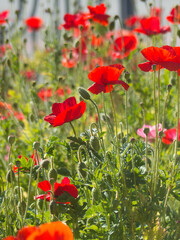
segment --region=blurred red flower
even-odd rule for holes
[[[6,22],[7,17],[8,19],[9,11],[7,10],[0,13],[0,25],[7,23]]]
[[[170,22],[174,24],[175,23],[180,23],[180,5],[177,5],[176,7],[172,9],[169,16],[168,15],[166,19]]]
[[[87,89],[94,94],[98,94],[103,91],[105,93],[106,93],[113,90],[113,85],[118,84],[122,85],[126,91],[127,89],[128,91],[129,85],[124,82],[125,81],[118,80],[121,74],[124,70],[125,69],[123,65],[117,64],[113,64],[115,65],[104,66],[95,68],[92,72],[89,73],[88,77],[91,81],[95,82],[92,86]],[[109,89],[110,86],[110,91]]]
[[[26,77],[25,78],[25,79],[30,80],[35,80],[36,78],[36,74],[34,70],[25,70],[27,71],[23,71],[21,72],[22,76]]]
[[[34,17],[31,17],[25,20],[25,22],[27,26],[30,31],[35,31],[39,30],[42,26],[43,24],[43,20],[41,18],[33,16]]]
[[[93,34],[92,36],[91,45],[95,47],[98,47],[102,45],[103,43],[103,37],[101,36],[96,36]]]
[[[4,57],[5,54],[8,49],[11,50],[12,48],[13,47],[9,44],[4,44],[0,46],[0,58]]]
[[[163,34],[170,31],[171,30],[169,26],[160,27],[160,21],[158,17],[151,17],[149,18],[144,18],[140,21],[141,27],[134,29],[135,32],[138,32],[146,35],[149,36],[160,34]]]
[[[136,50],[138,41],[135,35],[131,33],[126,33],[128,34],[124,34],[116,39],[114,43],[114,50],[112,54],[112,56],[113,60],[119,58],[117,59],[121,59],[128,56],[129,55],[131,51]]]
[[[73,28],[79,28],[80,24],[82,26],[84,30],[88,28],[89,25],[87,21],[87,14],[83,13],[71,14],[68,13],[64,15],[64,19],[65,23],[59,26],[60,31],[63,26],[65,28],[63,29],[69,30]]]
[[[151,17],[159,17],[157,18],[161,19],[161,12],[162,12],[161,8],[156,7],[152,7],[150,13]]]
[[[53,240],[61,240],[59,239],[68,240],[73,240],[73,234],[70,228],[65,224],[59,221],[60,222],[52,222],[43,224],[37,227],[35,226],[27,226],[19,230],[18,233],[16,237],[10,236],[3,239],[4,240],[40,240],[44,239]]]
[[[44,118],[44,120],[50,123],[54,127],[63,125],[65,123],[70,122],[81,117],[84,113],[86,109],[86,103],[83,101],[81,101],[78,105],[75,98],[76,97],[71,97],[67,99],[62,103],[54,103],[52,106],[52,113]]]
[[[141,17],[134,15],[132,16],[128,17],[130,18],[125,19],[125,25],[130,28],[132,28],[138,24],[142,18],[143,17]]]
[[[107,26],[108,24],[108,19],[110,16],[106,14],[105,15],[106,9],[106,7],[104,3],[101,4],[94,7],[90,6],[88,6],[88,8],[90,12],[91,17],[90,18],[95,22],[97,22],[101,24],[102,25]]]
[[[137,134],[143,138],[145,139],[146,138],[146,134],[144,133],[144,129],[147,128],[149,128],[149,132],[147,136],[148,137],[148,141],[153,142],[151,141],[155,140],[156,136],[155,125],[154,126],[148,125],[143,125],[143,128],[137,130]],[[160,123],[158,126],[158,133],[162,131],[162,126]],[[167,129],[163,129],[163,132],[167,131],[165,130]]]
[[[44,88],[40,90],[37,94],[39,98],[43,101],[48,101],[49,99],[52,95],[52,89],[51,88],[47,88],[47,89]]]
[[[57,183],[57,180],[54,184],[54,195],[55,199],[63,194],[63,193],[68,192],[72,197],[77,198],[78,194],[78,191],[76,187],[72,184],[70,184],[70,181],[68,177],[64,177],[61,183]],[[50,182],[46,180],[38,183],[38,187],[45,192],[47,192],[47,193],[46,196],[46,201],[50,201],[52,199],[51,192],[49,192],[47,191],[51,191],[52,188]],[[36,196],[36,199],[43,199],[45,198],[45,194],[41,194],[41,195]],[[61,203],[59,202],[58,202],[56,203]],[[65,202],[64,204],[66,204]]]

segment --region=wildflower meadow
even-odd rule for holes
[[[123,19],[121,15],[110,15],[109,10],[114,1],[88,1],[87,7],[81,7],[78,1],[71,1],[74,5],[74,12],[65,13],[60,21],[61,9],[56,5],[45,9],[41,6],[42,15],[33,14],[29,16],[18,9],[13,0],[8,0],[9,8],[0,10],[0,239],[9,240],[80,240],[180,240],[180,82],[180,22],[180,5],[174,4],[173,8],[168,10],[168,15],[163,15],[166,5],[162,2],[159,6],[155,1],[141,0],[147,11],[142,15],[135,14]],[[18,1],[25,8],[28,1]]]

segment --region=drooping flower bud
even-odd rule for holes
[[[49,207],[50,209],[50,213],[52,214],[56,214],[57,212],[57,205],[56,201],[52,200],[50,203]]]
[[[9,183],[13,183],[11,182],[15,180],[15,172],[14,174],[13,170],[10,170],[7,172],[6,179]]]
[[[21,216],[24,216],[26,209],[26,205],[25,201],[21,201],[23,202],[19,202],[18,205],[18,211]]]
[[[45,160],[42,160],[40,164],[42,168],[46,169],[47,170],[49,166],[50,161],[47,159],[43,159]]]
[[[95,136],[91,136],[90,140],[90,144],[94,151],[95,150],[97,153],[100,149],[99,139]]]
[[[52,180],[53,178],[54,182],[57,180],[57,173],[56,169],[52,168],[52,170],[51,168],[48,174],[49,180]]]
[[[11,144],[9,145],[13,145],[13,144],[15,141],[15,136],[14,135],[10,135],[9,137],[8,135],[8,142]]]
[[[87,100],[91,99],[91,97],[89,93],[85,88],[81,87],[80,88],[79,86],[78,91],[80,95],[83,99]]]
[[[33,145],[33,149],[38,150],[40,146],[40,143],[38,142],[34,142]]]
[[[84,178],[86,178],[87,174],[87,172],[83,169],[87,169],[87,167],[85,163],[81,162],[79,162],[78,167],[78,171],[80,175]]]

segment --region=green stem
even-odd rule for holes
[[[118,130],[117,121],[115,108],[114,103],[112,96],[112,91],[111,93],[110,84],[109,87],[111,101],[113,112],[115,124],[116,141],[117,153],[117,158],[118,162],[117,164],[119,169],[121,167],[120,158],[119,147],[119,143]]]
[[[155,126],[155,130],[156,134],[155,141],[155,151],[154,155],[153,170],[152,168],[153,172],[153,193],[154,191],[156,186],[155,179],[156,166],[157,158],[157,154],[158,148],[157,150],[158,138],[158,130],[157,115],[156,100],[156,89],[155,74],[156,73],[154,69],[153,75],[154,95],[154,110]]]
[[[159,67],[158,74],[158,111],[157,122],[159,125],[160,121],[160,69]]]
[[[177,129],[176,138],[175,153],[175,157],[173,167],[173,172],[174,174],[175,164],[176,166],[177,154],[178,143],[179,129],[179,100],[180,92],[179,75],[177,70]]]
[[[98,115],[98,122],[101,133],[102,135],[102,128],[100,116],[98,107],[96,103],[90,98],[90,100],[93,104],[95,107],[96,111]],[[100,137],[101,141],[102,145],[101,143],[104,153],[105,156],[105,148],[103,138],[102,136]]]
[[[31,185],[32,177],[32,173],[34,161],[36,154],[34,154],[34,156],[32,160],[30,171],[29,182],[28,186],[28,190],[27,203],[25,212],[22,223],[22,226],[24,226],[25,221],[26,217],[29,204],[30,197]]]
[[[148,137],[146,134],[145,143],[145,148],[146,146],[145,154],[145,164],[146,172],[148,172],[148,156],[147,151],[148,141]]]
[[[76,137],[76,132],[74,127],[72,123],[73,122],[69,122],[71,126],[75,137]]]
[[[125,91],[125,111],[126,119],[126,123],[127,137],[127,143],[128,141],[128,91]]]

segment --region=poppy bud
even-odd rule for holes
[[[49,207],[50,209],[50,213],[52,214],[56,214],[57,210],[57,205],[56,201],[52,200],[50,203]]]
[[[14,135],[10,135],[9,137],[8,135],[8,141],[10,144],[11,146],[15,141],[15,136]]]
[[[40,166],[41,164],[41,167],[47,170],[49,166],[50,161],[48,159],[44,159],[43,161],[42,159]]]
[[[6,180],[10,183],[15,180],[15,172],[14,174],[13,170],[9,170],[7,173],[6,178]]]
[[[21,164],[21,161],[17,160],[15,163],[18,168],[20,168]]]
[[[33,149],[38,150],[40,146],[40,143],[38,142],[34,142],[33,145]]]
[[[39,199],[38,198],[37,204],[40,209],[43,210],[43,200]]]
[[[92,192],[92,201],[94,202],[99,201],[99,192],[97,188],[93,187]]]
[[[89,93],[85,88],[81,87],[80,88],[79,86],[78,91],[80,95],[83,99],[87,100],[91,99],[91,97]]]
[[[177,32],[178,37],[180,38],[180,28]]]
[[[19,202],[17,208],[18,206],[18,211],[21,216],[24,216],[26,209],[26,205],[25,201],[21,201],[23,202]]]
[[[149,134],[150,129],[148,128],[144,128],[143,132],[147,135]]]
[[[79,41],[78,39],[75,43],[75,48],[78,48],[79,46]]]
[[[115,22],[113,21],[111,22],[110,22],[109,26],[109,30],[112,31],[114,30],[115,26]]]
[[[94,151],[95,150],[97,152],[100,150],[99,139],[95,136],[91,136],[90,140],[90,144]]]
[[[81,162],[79,162],[78,167],[78,171],[83,178],[86,178],[87,174],[87,172],[83,169],[87,169],[87,165],[86,167],[85,163]]]
[[[106,122],[110,122],[110,118],[107,114],[101,113],[100,115],[102,120],[105,122],[108,121]]]
[[[165,132],[161,131],[159,133],[159,137],[163,137],[164,133]]]
[[[114,20],[118,20],[119,18],[118,14],[117,16],[116,14],[114,17]]]
[[[169,93],[172,87],[172,85],[170,84],[168,84],[168,91]]]
[[[135,142],[135,138],[133,136],[130,140],[131,143],[133,144]]]
[[[83,26],[81,24],[79,28],[80,30],[81,32],[83,30]]]
[[[25,37],[23,41],[24,43],[25,45],[27,43],[27,39]]]
[[[57,179],[57,173],[56,169],[52,168],[51,168],[48,174],[49,179],[54,179],[55,182]]]
[[[157,65],[155,64],[152,65],[152,70],[155,71],[156,71],[157,67]]]
[[[128,80],[129,80],[130,74],[130,73],[126,71],[125,74],[125,79]]]

